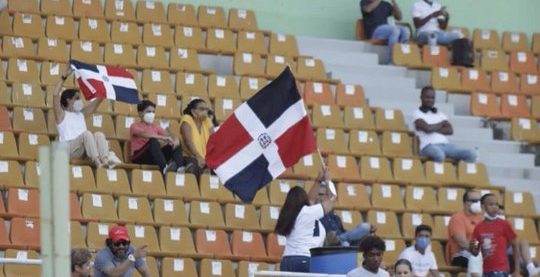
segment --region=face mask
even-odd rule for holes
[[[482,212],[482,210],[480,202],[475,202],[473,203],[472,203],[470,207],[470,211],[475,214],[478,214]]]
[[[149,113],[145,113],[143,117],[144,122],[148,123],[149,124],[153,123],[154,122],[155,114],[156,113],[150,112]]]
[[[79,112],[84,108],[84,106],[83,101],[79,99],[74,102],[73,107],[74,111]]]
[[[415,238],[415,244],[418,248],[422,249],[426,249],[429,245],[430,243],[430,239],[425,237],[419,237]]]
[[[503,220],[507,220],[506,219],[505,215],[498,215],[495,217]]]
[[[488,220],[492,220],[491,221],[496,219],[499,217],[495,216],[494,217],[490,216],[486,211],[484,214],[484,218]]]

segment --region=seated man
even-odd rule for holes
[[[392,47],[396,42],[404,43],[408,41],[410,36],[410,32],[408,28],[404,26],[392,25],[388,24],[387,18],[391,16],[400,21],[402,17],[402,13],[395,0],[392,0],[392,4],[389,3],[382,0],[361,0],[360,5],[363,18],[364,29],[367,38],[371,39],[388,40],[387,60],[386,63],[390,63]]]
[[[438,277],[439,275],[437,264],[435,257],[429,246],[432,232],[431,226],[421,224],[417,226],[415,230],[415,244],[403,250],[400,255],[398,259],[403,259],[407,260],[411,263],[413,272],[413,276],[421,277],[428,276],[434,277]]]
[[[428,43],[431,47],[440,44],[446,45],[457,39],[463,38],[462,34],[454,32],[449,32],[445,31],[449,21],[449,15],[445,7],[441,6],[442,5],[431,0],[418,0],[413,4],[412,11],[413,20],[417,33],[417,42],[422,45]]]
[[[346,277],[388,277],[390,276],[388,272],[381,268],[382,260],[386,246],[384,241],[380,238],[376,236],[369,236],[362,240],[359,250],[363,253],[363,262],[361,266],[352,270],[347,273]]]
[[[343,226],[340,218],[332,211],[324,216],[320,221],[325,228],[327,234],[326,241],[326,245],[339,245],[343,246],[358,245],[363,238],[370,234],[375,233],[376,227],[371,225],[367,223],[363,223],[359,224],[354,228],[352,230],[346,231]]]
[[[435,90],[429,86],[423,88],[421,92],[421,105],[418,110],[413,111],[412,120],[415,127],[415,132],[419,139],[420,143],[420,154],[427,157],[431,160],[438,162],[443,162],[446,157],[458,160],[463,160],[467,162],[475,162],[477,157],[474,151],[457,147],[453,144],[449,144],[446,135],[453,135],[453,129],[445,114],[439,111],[434,107],[435,97]]]

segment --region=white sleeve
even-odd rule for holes
[[[417,119],[419,119],[423,118],[422,113],[418,108],[417,110],[415,110],[412,114],[412,120],[413,124]]]
[[[412,7],[411,13],[413,18],[423,18],[424,16],[421,9],[418,7],[418,3],[414,3]]]
[[[444,113],[440,112],[441,113],[441,117],[443,121],[446,120],[448,120],[448,118]]]
[[[324,217],[324,210],[322,204],[315,204],[317,205],[305,206],[302,209],[302,210],[306,218],[312,219],[314,220],[318,220]]]
[[[406,255],[407,249],[406,247],[399,255],[398,259],[396,260],[404,259],[410,261],[408,256]]]
[[[433,252],[432,251],[430,256],[432,261],[431,263],[430,270],[438,270],[437,260],[436,262],[436,260]]]

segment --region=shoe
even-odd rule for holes
[[[172,162],[171,162],[166,165],[166,166],[163,170],[163,175],[166,175],[168,171],[169,172],[176,172],[177,170],[177,168],[176,163]]]
[[[110,151],[107,157],[108,163],[109,168],[114,168],[118,165],[122,163],[122,161],[118,158],[114,152]]]

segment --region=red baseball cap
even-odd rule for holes
[[[127,228],[123,226],[117,225],[110,229],[109,233],[109,237],[112,241],[113,243],[121,240],[130,241]]]

